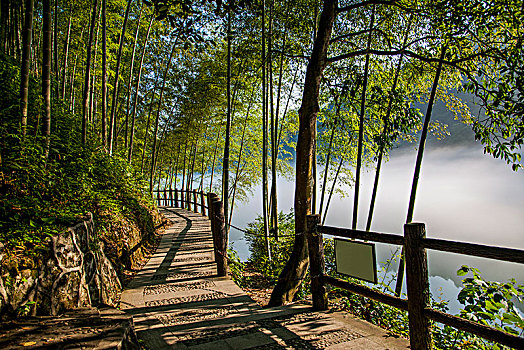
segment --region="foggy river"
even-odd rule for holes
[[[461,143],[448,142],[443,145],[433,142],[428,145],[424,158],[415,206],[414,222],[425,222],[428,237],[515,248],[524,249],[524,174],[522,170],[515,172],[504,162],[484,154],[480,145],[469,142]],[[372,231],[401,234],[406,215],[416,155],[415,144],[392,151],[391,160],[383,165],[372,227]],[[524,283],[524,269],[521,265],[459,255],[429,251],[428,255],[431,289],[434,296],[442,295],[446,299],[451,299],[450,310],[455,313],[459,304],[453,301],[456,297],[461,278],[456,276],[456,270],[463,264],[480,268],[484,279],[505,281],[514,276],[520,284]],[[345,227],[351,227],[353,192],[350,188],[345,199],[334,194],[326,220],[326,225]],[[257,189],[249,202],[240,204],[233,215],[233,224],[243,228],[261,212],[261,190]],[[360,203],[359,230],[364,228],[372,189],[374,172],[369,170],[364,172],[361,190]],[[289,212],[293,205],[294,181],[278,180],[279,211]],[[242,260],[247,259],[249,252],[241,232],[231,228],[230,239]],[[381,263],[390,257],[395,247],[377,243],[377,263]]]

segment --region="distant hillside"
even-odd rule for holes
[[[428,145],[434,147],[445,146],[468,145],[479,144],[479,142],[474,140],[474,133],[471,128],[471,127],[465,124],[460,120],[455,120],[453,113],[448,110],[444,103],[438,101],[433,108],[432,119],[434,121],[438,121],[448,125],[448,130],[451,135],[439,141],[435,136],[431,135],[428,138]],[[473,115],[477,115],[479,111],[480,107],[473,102],[471,96],[464,94],[458,93],[455,95],[464,100],[469,107]],[[421,109],[422,113],[425,114],[427,105],[416,106]]]

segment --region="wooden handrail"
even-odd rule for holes
[[[524,264],[524,251],[516,249],[482,245],[478,244],[452,241],[439,239],[425,238],[422,242],[423,247],[429,249],[467,255],[492,259],[523,264]]]
[[[358,239],[377,242],[390,244],[403,245],[404,243],[404,237],[400,235],[385,233],[372,232],[341,228],[329,226],[320,226],[319,224],[318,230],[323,233],[335,236],[339,236],[354,239]]]
[[[431,332],[429,320],[433,320],[479,336],[483,338],[516,348],[524,348],[524,339],[497,329],[429,308],[429,281],[427,269],[426,249],[430,249],[517,263],[524,263],[524,251],[515,249],[429,238],[425,238],[425,229],[424,224],[414,223],[404,225],[404,236],[385,233],[370,232],[318,225],[318,215],[309,215],[306,233],[310,250],[313,304],[314,308],[322,310],[327,308],[327,303],[323,300],[326,295],[324,284],[329,284],[384,303],[408,311],[411,350],[427,350],[432,348]],[[368,287],[345,281],[326,275],[324,271],[323,247],[321,243],[323,234],[390,244],[403,245],[406,253],[406,271],[408,299],[403,299],[374,290]]]
[[[323,282],[334,286],[369,298],[384,303],[402,310],[407,311],[408,309],[408,304],[407,300],[375,290],[366,286],[361,285],[347,281],[344,281],[327,275],[323,275],[321,279]]]
[[[493,328],[479,323],[455,316],[430,308],[427,308],[423,311],[426,317],[440,323],[446,324],[448,325],[467,332],[475,334],[480,337],[517,349],[524,349],[524,338],[519,337]]]
[[[203,191],[178,189],[166,189],[160,190],[153,190],[152,193],[154,199],[156,194],[157,205],[174,206],[180,208],[185,208],[193,211],[197,214],[199,208],[202,215],[206,216],[206,208],[208,217],[211,222],[211,230],[213,238],[215,261],[217,264],[217,272],[218,276],[227,276],[228,272],[228,259],[227,255],[228,239],[228,234],[225,223],[223,203],[216,194],[210,192],[205,194]]]

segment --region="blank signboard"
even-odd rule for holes
[[[377,273],[375,259],[375,245],[370,243],[359,242],[335,238],[335,259],[337,272],[346,275],[373,283],[377,283]]]

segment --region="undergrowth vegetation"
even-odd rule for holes
[[[524,286],[518,284],[513,279],[505,283],[484,280],[478,269],[463,265],[457,272],[457,276],[464,276],[457,301],[464,306],[458,316],[471,320],[520,336],[524,335],[524,318],[515,305],[524,301]],[[245,237],[249,245],[250,257],[248,262],[242,263],[234,251],[230,251],[230,271],[235,281],[242,287],[251,287],[254,281],[243,272],[247,265],[263,275],[270,285],[274,286],[280,273],[288,259],[293,246],[294,226],[294,213],[281,214],[279,218],[280,236],[277,241],[273,236],[269,239],[271,250],[271,262],[267,257],[266,241],[263,232],[263,221],[259,216],[254,222],[249,224]],[[390,306],[339,288],[328,286],[330,308],[348,311],[360,318],[386,329],[396,335],[408,337],[409,333],[407,313]],[[508,348],[476,336],[441,324],[434,324],[432,329],[435,349],[506,349]],[[331,238],[324,238],[324,250],[326,265],[326,273],[337,278],[368,286],[379,291],[393,295],[394,291],[391,287],[391,282],[397,278],[390,273],[390,268],[399,257],[396,253],[387,261],[380,263],[379,281],[376,285],[336,273],[334,243]],[[307,299],[310,293],[309,271],[295,299]],[[432,297],[432,307],[438,310],[448,312],[448,301]]]
[[[19,67],[8,57],[1,55],[0,60],[0,163],[0,237],[6,256],[3,261],[14,272],[24,268],[33,268],[37,266],[46,248],[46,238],[60,233],[67,227],[77,222],[88,212],[93,212],[99,238],[109,247],[114,259],[119,258],[124,248],[126,230],[140,230],[142,235],[154,232],[155,226],[158,221],[158,215],[141,176],[124,160],[117,156],[110,156],[96,143],[81,144],[81,117],[71,112],[57,100],[53,100],[52,129],[48,154],[45,137],[40,136],[42,105],[37,82],[30,80],[30,99],[27,131],[25,136],[20,133],[20,122],[18,97]]]

